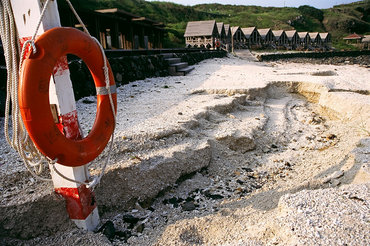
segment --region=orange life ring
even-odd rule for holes
[[[25,126],[31,138],[39,150],[46,156],[54,160],[57,158],[57,162],[64,165],[73,167],[83,165],[93,160],[102,152],[109,141],[110,137],[113,132],[115,124],[110,102],[109,97],[105,88],[105,78],[103,70],[104,62],[100,47],[90,36],[74,28],[64,28],[58,27],[49,30],[41,35],[35,42],[37,50],[36,54],[31,54],[24,60],[22,68],[22,79],[19,88],[19,103],[21,115]],[[58,129],[54,122],[49,103],[49,83],[54,67],[59,59],[67,54],[73,54],[81,58],[87,65],[92,75],[97,91],[97,113],[95,121],[91,131],[86,137],[80,140],[75,140],[67,139]],[[110,85],[114,90],[115,86],[113,74],[108,63]],[[117,95],[115,91],[112,94],[115,110],[117,110]]]
[[[221,44],[220,41],[217,40],[216,43],[216,47],[219,48]]]

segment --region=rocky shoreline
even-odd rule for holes
[[[267,53],[253,52],[254,56],[260,61],[270,62],[274,61],[279,62],[306,63],[317,64],[340,65],[351,65],[356,64],[367,67],[370,65],[370,50],[362,50],[360,51],[341,51],[319,52],[279,52]]]
[[[202,61],[188,76],[151,78],[126,84],[118,88],[118,121],[111,164],[96,191],[97,202],[103,226],[96,233],[79,231],[63,212],[64,201],[52,194],[52,185],[31,180],[17,157],[1,137],[0,177],[3,181],[0,187],[0,244],[9,245],[25,244],[30,245],[214,245],[369,245],[370,241],[368,230],[370,205],[369,199],[370,103],[368,94],[370,90],[368,69],[355,65],[341,66],[286,63],[260,63],[232,56]],[[86,132],[94,120],[95,98],[89,97],[78,101],[77,105],[82,129]],[[92,165],[92,173],[99,173],[99,157]]]
[[[315,58],[291,58],[275,60],[274,62],[281,62],[300,63],[321,64],[332,65],[359,65],[368,68],[370,68],[370,55],[360,55],[362,56],[352,57],[335,57]]]

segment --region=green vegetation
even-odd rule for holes
[[[119,8],[128,12],[149,18],[156,21],[165,23],[168,33],[164,43],[165,47],[184,47],[184,40],[183,35],[188,21],[207,20],[214,19],[218,22],[228,23],[232,26],[239,26],[243,27],[254,26],[261,28],[284,29],[286,30],[295,29],[299,31],[322,32],[331,32],[333,39],[333,45],[339,49],[347,49],[353,47],[347,45],[343,42],[342,38],[350,33],[355,32],[361,34],[365,34],[370,32],[370,0],[361,1],[349,4],[333,6],[333,8],[320,10],[310,6],[305,5],[298,8],[283,8],[233,5],[211,4],[202,4],[191,7],[167,2],[147,2],[143,0],[71,0],[77,9],[87,9],[92,10],[106,8]],[[59,1],[59,4],[65,4],[65,1]]]
[[[346,43],[346,41],[341,38],[337,40],[336,40],[335,44],[335,48],[338,50],[358,50],[358,48],[352,45]]]
[[[308,16],[318,20],[319,20],[321,23],[324,18],[324,14],[322,10],[318,9],[315,8],[307,5],[303,5],[298,8],[299,12],[304,16]]]
[[[243,27],[254,26],[258,26],[258,28],[267,28],[269,27],[275,29],[294,29],[288,24],[288,20],[293,19],[299,15],[299,11],[295,8],[274,8],[270,7],[248,6],[227,5],[215,4],[204,4],[193,6],[196,10],[204,12],[209,12],[215,14],[220,14],[221,17],[215,19],[220,22],[228,23],[233,26],[239,26]]]

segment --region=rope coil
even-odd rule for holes
[[[20,58],[19,54],[20,46],[18,41],[19,39],[16,29],[11,5],[9,0],[1,0],[0,5],[0,16],[1,20],[0,29],[0,33],[3,45],[7,71],[7,93],[5,109],[4,134],[9,145],[19,153],[28,171],[36,178],[43,181],[51,181],[51,179],[45,178],[40,176],[44,169],[44,165],[50,161],[43,157],[28,136],[20,116],[19,110],[18,99],[19,71],[21,65],[19,62]],[[27,44],[31,44],[31,47],[35,53],[35,46],[33,40],[30,40],[25,42],[21,53],[23,58]],[[11,104],[11,110],[12,136],[10,137],[9,131],[10,121],[9,116],[10,106]]]
[[[44,170],[44,165],[49,165],[61,177],[69,181],[84,185],[92,189],[99,183],[104,173],[109,160],[114,140],[114,129],[112,134],[106,159],[99,176],[95,177],[91,177],[90,182],[83,182],[71,179],[60,173],[54,164],[57,163],[57,160],[52,160],[41,153],[35,146],[29,136],[21,119],[18,101],[18,95],[19,75],[21,71],[24,56],[28,47],[35,54],[37,51],[35,44],[35,40],[50,0],[46,0],[41,13],[39,20],[32,38],[24,43],[19,57],[19,52],[20,48],[18,35],[16,31],[10,0],[1,0],[0,5],[0,33],[4,48],[4,52],[8,74],[7,79],[7,95],[5,109],[5,114],[4,131],[6,139],[10,146],[18,152],[24,163],[28,171],[36,178],[43,181],[52,181],[51,179],[45,178],[40,176]],[[107,60],[103,48],[97,39],[91,36],[86,27],[77,13],[69,0],[66,0],[69,6],[86,33],[98,44],[104,58],[104,64],[103,68],[106,86],[108,93],[114,119],[114,127],[116,124],[116,115],[113,100],[111,93]],[[10,105],[12,106],[11,110],[12,134],[10,138],[9,129],[9,119]],[[87,169],[88,165],[84,165],[86,180],[88,175]]]

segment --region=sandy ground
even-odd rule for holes
[[[28,175],[16,154],[6,145],[1,127],[0,142],[0,174],[2,182],[0,188],[0,245],[172,245],[370,245],[370,193],[369,189],[370,149],[370,70],[365,67],[284,63],[257,63],[247,51],[228,58],[207,60],[195,66],[195,70],[185,77],[152,78],[131,83],[118,89],[118,120],[111,164],[101,183],[95,191],[103,226],[98,233],[79,231],[63,212],[64,201],[53,194],[51,184],[36,181]],[[96,101],[94,96],[80,100],[77,104],[82,128],[87,133],[93,122]],[[104,155],[93,163],[91,173],[97,173]]]

